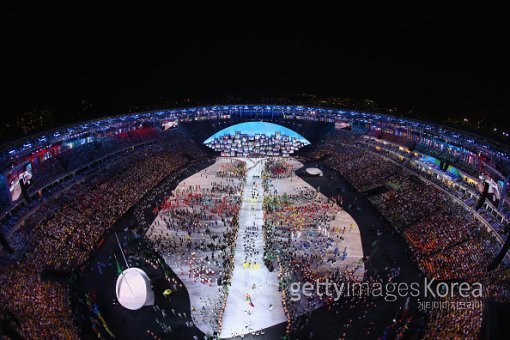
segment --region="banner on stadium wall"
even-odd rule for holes
[[[438,159],[434,157],[426,155],[424,155],[421,159],[421,161],[427,164],[436,166],[439,168],[441,161]],[[462,177],[462,176],[459,170],[453,166],[449,165],[445,173],[454,179],[458,179]]]

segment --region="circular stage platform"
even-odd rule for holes
[[[323,176],[323,174],[322,170],[319,169],[314,167],[310,167],[312,168],[308,168],[304,171],[309,175],[312,176]]]

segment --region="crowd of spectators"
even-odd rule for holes
[[[447,199],[442,193],[437,191],[433,186],[428,185],[415,175],[411,174],[402,173],[391,176],[383,184],[384,188],[389,190],[380,194],[371,196],[369,199],[380,211],[382,215],[392,222],[395,227],[402,229],[435,214],[446,203]]]
[[[338,157],[332,157],[327,160],[327,165],[342,170],[342,174],[349,180],[358,191],[367,191],[381,185],[383,181],[394,174],[398,173],[398,168],[392,164],[379,159],[375,159],[372,155],[366,152],[360,152],[356,154],[353,154],[349,152],[341,152]],[[373,163],[372,167],[366,167],[366,163]]]
[[[424,171],[424,167],[415,160],[419,159],[411,152],[409,152],[407,147],[402,147],[397,144],[386,144],[383,146],[371,139],[359,145],[367,150],[372,149],[395,161],[409,169],[418,172],[423,177],[456,197],[472,209],[476,209],[480,194],[479,189],[475,183],[471,181],[461,180],[459,176],[439,176],[435,173],[428,170]],[[477,210],[479,215],[499,233],[506,236],[505,228],[507,224],[496,214],[494,209],[486,209],[485,205]],[[504,204],[501,212],[503,216],[508,216],[508,206]],[[463,169],[461,162],[457,162],[454,166]]]
[[[469,211],[441,190],[407,169],[406,159],[399,157],[391,160],[382,152],[376,148],[369,149],[359,140],[340,135],[331,136],[318,147],[311,156],[317,158],[324,157],[326,165],[345,176],[360,192],[365,192],[369,200],[379,211],[408,242],[414,256],[414,260],[425,276],[439,280],[457,280],[471,282],[483,280],[490,286],[494,274],[487,272],[487,267],[502,246],[494,233],[488,230],[486,226],[475,217],[476,211]],[[431,311],[426,334],[430,338],[445,336],[463,337],[467,334],[478,334],[481,324],[481,316],[484,301],[480,301],[481,308],[467,312],[465,310]],[[492,290],[495,295],[508,298],[508,290]],[[500,268],[507,268],[509,262],[505,259]]]
[[[463,242],[479,234],[482,229],[478,223],[472,219],[466,217],[460,207],[450,204],[451,206],[445,209],[440,210],[405,229],[404,233],[411,245],[413,249],[418,249],[419,254],[428,255],[439,252]]]
[[[180,130],[176,129],[161,134],[154,132],[143,138],[129,134],[127,138],[113,137],[98,143],[90,143],[65,152],[34,167],[33,191],[87,163],[111,153],[150,139],[155,143],[124,153],[120,157],[107,160],[99,168],[76,177],[72,181],[58,187],[35,207],[29,204],[22,212],[26,217],[12,216],[9,227],[18,226],[9,238],[9,243],[15,251],[17,262],[0,266],[0,301],[4,309],[17,318],[19,335],[26,338],[76,337],[77,333],[69,303],[69,287],[64,283],[44,280],[39,273],[47,269],[58,271],[71,272],[83,264],[115,222],[153,187],[193,159],[204,155]],[[443,280],[484,281],[491,297],[506,301],[509,297],[509,291],[496,283],[493,274],[487,272],[486,267],[501,247],[495,236],[469,211],[459,205],[442,191],[401,166],[409,168],[409,161],[403,158],[388,159],[382,150],[378,156],[376,148],[368,150],[363,143],[350,137],[337,135],[330,137],[313,150],[311,156],[318,159],[325,156],[325,164],[343,175],[358,191],[366,193],[370,201],[407,241],[417,265],[427,277]],[[476,336],[480,330],[484,302],[480,300],[460,302],[481,304],[481,308],[461,309],[434,309],[430,311],[425,338],[438,338]],[[306,216],[324,223],[329,222],[329,206],[323,202],[309,202],[310,193],[304,192],[298,197],[285,197],[285,200],[307,201],[307,209],[296,211],[281,200],[265,201],[265,206],[278,228],[290,228],[277,213],[283,211],[293,225],[301,218],[306,225]],[[316,262],[321,263],[326,259],[317,257],[307,258],[290,252],[288,264],[298,260],[307,264],[300,269],[301,275],[311,275],[311,266]],[[270,162],[266,170],[268,177],[286,177],[288,168],[283,162]],[[218,172],[219,177],[243,176],[246,169],[240,164],[234,163]],[[458,298],[448,296],[440,299],[456,304]],[[187,251],[199,250],[206,244],[197,243]],[[339,272],[335,274],[345,279],[353,272]],[[180,239],[172,240],[184,248],[188,243]],[[334,250],[335,256],[344,256],[340,250]],[[180,227],[168,222],[168,229]],[[273,238],[266,228],[264,236]],[[502,265],[505,269],[509,262],[505,260]],[[282,267],[286,272],[295,270]]]
[[[156,129],[147,127],[128,132],[99,138],[93,137],[88,137],[89,140],[84,139],[77,143],[72,147],[68,144],[61,146],[59,152],[52,150],[45,153],[52,156],[46,157],[39,152],[36,156],[38,159],[33,158],[30,160],[32,167],[32,177],[27,191],[31,194],[35,193],[63,177],[75,171],[92,162],[130,147],[152,141],[159,135]],[[14,206],[9,199],[9,195],[5,186],[0,186],[0,213],[6,212]]]
[[[70,148],[37,164],[33,167],[32,188],[36,190],[64,175],[100,158],[125,148],[155,139],[158,135],[156,130],[152,128],[140,128],[142,129],[105,137]]]
[[[8,234],[20,221],[19,216],[25,216],[30,214],[39,206],[41,202],[56,192],[60,192],[63,188],[68,187],[81,180],[83,176],[95,171],[95,167],[86,166],[96,161],[103,159],[103,163],[95,165],[103,166],[110,161],[111,156],[122,157],[122,151],[127,153],[132,147],[152,142],[158,135],[156,130],[152,128],[142,128],[138,130],[105,137],[70,148],[66,147],[64,151],[44,160],[31,160],[33,174],[27,191],[32,198],[32,202],[26,202],[22,197],[15,202],[10,201],[6,186],[0,186],[0,213],[7,215],[2,220],[1,233]]]
[[[464,297],[457,296],[451,297],[438,298],[435,302],[442,307],[432,308],[430,313],[427,327],[427,331],[424,335],[423,339],[473,339],[477,338],[482,324],[483,314],[483,303],[481,298],[471,297]]]
[[[75,337],[76,333],[69,306],[69,287],[65,284],[41,279],[40,271],[47,270],[65,272],[71,272],[83,264],[115,222],[148,191],[177,169],[187,164],[190,156],[199,157],[203,155],[197,147],[186,139],[182,132],[176,130],[167,132],[158,137],[155,143],[128,153],[117,159],[113,159],[69,188],[43,202],[33,214],[24,221],[24,225],[15,232],[12,238],[18,240],[14,246],[18,254],[27,253],[18,262],[3,267],[0,276],[0,300],[5,310],[11,312],[19,321],[19,333],[28,338],[56,338],[64,336]]]
[[[426,273],[432,277],[442,280],[461,279],[465,281],[475,281],[480,279],[487,275],[487,267],[498,251],[500,246],[488,233],[482,233],[476,236],[480,238],[473,238],[446,249],[431,256],[419,259],[422,267]]]
[[[17,333],[23,338],[31,339],[36,338],[72,338],[76,336],[77,330],[72,317],[69,295],[69,290],[66,284],[58,282],[51,282],[43,280],[37,273],[39,269],[29,264],[13,267],[3,267],[0,271],[0,300],[2,304],[2,311],[8,311],[17,318]]]

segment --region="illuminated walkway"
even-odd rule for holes
[[[264,245],[263,234],[263,194],[261,174],[265,163],[262,159],[247,159],[247,169],[246,183],[243,195],[243,200],[239,217],[239,229],[235,253],[235,264],[232,282],[227,299],[226,307],[224,311],[222,324],[221,337],[226,338],[249,333],[263,329],[287,321],[283,310],[281,294],[278,290],[278,282],[277,271],[269,272],[263,262]]]

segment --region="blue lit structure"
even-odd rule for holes
[[[251,136],[255,136],[257,134],[263,135],[267,135],[267,136],[276,134],[278,132],[286,136],[295,138],[301,142],[305,145],[309,145],[310,143],[308,140],[296,132],[290,129],[280,125],[267,122],[247,122],[230,126],[216,133],[205,140],[204,144],[210,143],[212,141],[216,138],[219,138],[225,135],[233,135],[237,132]]]
[[[282,156],[286,157],[291,155],[302,147],[311,144],[308,140],[296,132],[290,129],[280,125],[267,122],[256,121],[241,123],[225,128],[206,139],[203,143],[223,156]]]

